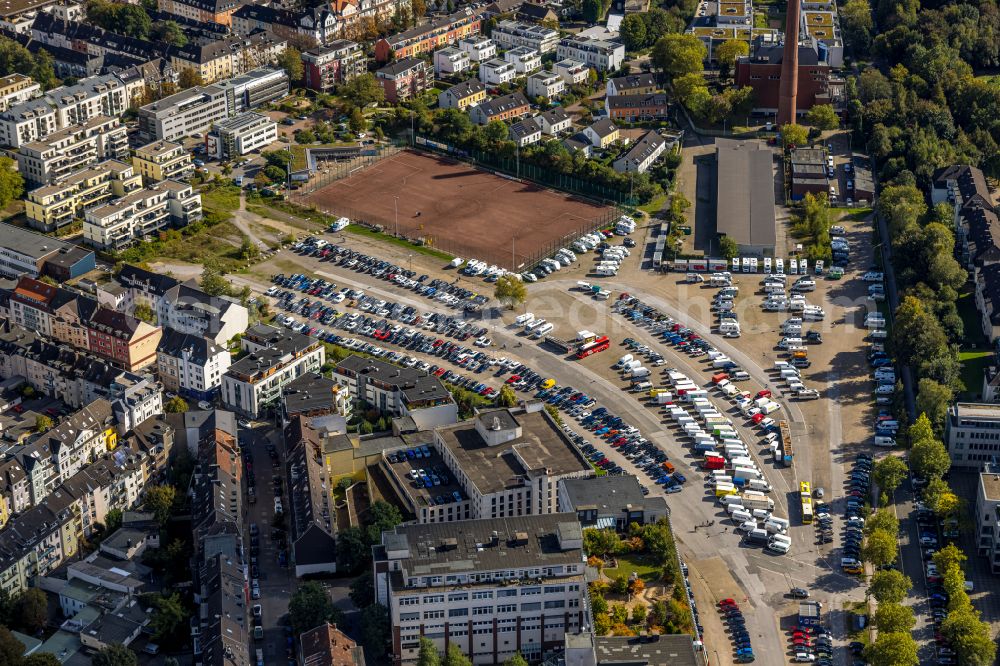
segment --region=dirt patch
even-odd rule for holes
[[[480,170],[466,164],[428,154],[404,151],[310,194],[305,201],[332,214],[343,215],[360,222],[381,225],[387,230],[412,239],[422,238],[429,244],[457,256],[473,257],[510,268],[527,267],[566,242],[613,220],[616,209]]]

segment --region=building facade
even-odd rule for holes
[[[277,123],[264,114],[252,112],[244,112],[234,117],[216,123],[206,139],[207,154],[222,160],[228,160],[258,151],[278,140]]]
[[[430,85],[429,67],[424,61],[411,57],[396,61],[376,71],[376,79],[384,91],[386,100],[393,103],[398,103],[412,98],[424,92]]]
[[[337,87],[366,72],[366,64],[363,50],[359,44],[346,40],[335,40],[328,45],[305,51],[301,54],[304,68],[304,79],[306,87],[322,92],[331,92]]]
[[[556,50],[559,60],[568,59],[581,62],[599,71],[615,71],[620,69],[625,59],[625,47],[621,43],[577,36],[572,36],[560,40]]]
[[[143,178],[146,183],[153,183],[165,180],[186,180],[194,171],[190,153],[179,143],[167,141],[155,141],[136,149],[132,157],[132,164],[137,173]]]

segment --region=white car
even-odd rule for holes
[[[868,271],[862,275],[862,279],[867,282],[882,282],[884,279],[884,273],[876,271]]]

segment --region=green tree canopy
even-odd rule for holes
[[[781,126],[780,131],[785,145],[803,146],[807,144],[808,138],[808,130],[804,127],[795,123],[791,123]]]
[[[874,616],[873,620],[879,632],[909,632],[915,624],[915,619],[913,611],[910,607],[902,605],[898,603],[886,602],[879,604]]]
[[[391,627],[387,608],[377,603],[362,609],[360,620],[363,644],[374,654],[380,657],[385,654],[391,635]]]
[[[164,484],[147,486],[145,493],[144,508],[153,513],[161,527],[166,525],[171,515],[176,495],[176,488],[171,485]]]
[[[720,70],[720,73],[724,78],[729,76],[735,65],[736,60],[740,57],[749,55],[749,44],[746,40],[730,39],[722,43],[713,51]]]
[[[183,30],[177,22],[172,20],[166,20],[154,23],[152,27],[152,35],[154,38],[177,47],[182,47],[186,45],[188,40]]]
[[[443,666],[472,666],[472,662],[461,650],[456,643],[450,643],[446,652]]]
[[[899,632],[894,633],[888,632],[880,632],[875,642],[865,649],[865,655],[872,666],[918,666],[919,660],[917,652],[917,644],[909,633]]]
[[[703,42],[696,36],[692,34],[666,34],[657,41],[653,48],[651,59],[653,65],[671,79],[687,74],[703,71],[703,63],[707,55],[707,50]]]
[[[154,609],[150,624],[154,634],[154,639],[158,641],[175,636],[178,629],[187,623],[189,615],[184,606],[178,593],[174,593],[168,596],[152,595],[150,600]]]
[[[53,420],[49,416],[42,414],[36,416],[34,430],[38,433],[44,433],[53,428],[54,424]]]
[[[822,131],[832,130],[837,129],[840,125],[840,119],[832,105],[826,104],[815,105],[806,112],[805,119],[808,124]]]
[[[441,661],[440,656],[433,642],[428,638],[421,636],[419,642],[419,650],[417,662],[417,666],[441,666]]]
[[[719,237],[718,244],[718,249],[719,253],[724,259],[729,260],[739,255],[739,247],[735,240],[728,236],[724,235]]]
[[[527,297],[527,291],[526,287],[522,281],[511,274],[506,274],[497,279],[495,284],[494,297],[503,305],[509,308],[513,308],[523,303]]]
[[[18,171],[16,167],[16,163],[10,157],[0,157],[0,207],[5,207],[12,201],[20,198],[24,192],[24,179]]]
[[[112,644],[100,650],[91,657],[91,662],[93,666],[138,666],[138,659],[136,653],[121,644]]]
[[[620,36],[627,50],[633,52],[641,50],[646,46],[647,34],[646,23],[643,19],[641,14],[627,14],[622,21],[620,28]]]
[[[872,477],[880,489],[890,495],[894,492],[905,479],[908,472],[906,464],[902,459],[894,455],[890,455],[876,462],[872,471]]]
[[[498,406],[507,407],[512,407],[517,404],[517,397],[514,391],[510,386],[505,384],[500,388],[496,402]]]
[[[861,549],[861,558],[876,567],[885,566],[895,561],[898,547],[897,535],[883,530],[875,530],[868,535]]]
[[[297,635],[314,628],[326,622],[337,623],[341,616],[340,612],[333,604],[326,591],[320,583],[313,581],[308,581],[300,584],[292,594],[289,600],[289,616],[293,629]]]
[[[0,623],[0,665],[5,666],[17,666],[21,661],[25,648],[24,644],[19,641],[6,626]]]
[[[300,51],[292,46],[288,46],[278,57],[277,63],[279,67],[285,70],[292,84],[298,84],[302,82],[304,75],[304,68]]]
[[[960,608],[952,610],[947,616],[941,626],[941,631],[948,639],[958,658],[959,663],[974,666],[989,666],[995,663],[997,647],[991,635],[990,625],[980,620],[979,612],[970,605],[966,605]]]
[[[918,383],[918,393],[916,399],[916,412],[925,414],[933,427],[936,435],[940,437],[943,432],[945,417],[954,397],[952,389],[929,378],[921,378]]]
[[[164,405],[164,411],[168,413],[183,413],[189,410],[188,404],[184,399],[179,396],[175,396],[169,399]]]
[[[900,571],[893,569],[887,569],[874,572],[868,589],[878,603],[900,603],[905,599],[912,587],[912,581]]]
[[[384,101],[384,91],[375,78],[373,74],[366,73],[352,79],[341,86],[338,92],[352,104],[359,107],[363,107],[369,104]]]

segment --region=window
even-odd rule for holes
[[[422,617],[426,620],[431,619],[444,619],[444,610],[433,610],[431,611],[425,611]]]
[[[557,593],[561,593],[565,592],[565,586],[559,585],[555,586],[545,586],[544,591],[546,594]],[[546,570],[546,574],[550,576],[553,575],[551,569]]]
[[[493,615],[493,606],[483,606],[481,607],[473,607],[473,615]]]
[[[448,602],[457,602],[468,601],[468,593],[453,593],[448,595]]]
[[[496,607],[497,613],[512,613],[517,611],[517,607],[516,604],[506,604],[500,605]]]
[[[428,595],[423,597],[423,604],[440,604],[444,603],[445,599],[444,595]]]
[[[521,612],[537,611],[541,609],[541,602],[534,602],[530,603],[521,603]]]
[[[544,609],[549,609],[564,608],[566,603],[562,600],[554,600],[552,601],[546,601],[544,605]]]
[[[478,591],[472,593],[472,600],[490,599],[494,598],[493,597],[493,591]]]
[[[521,589],[521,595],[524,596],[536,595],[541,594],[541,590],[542,588],[538,586],[532,587],[525,587]]]
[[[411,613],[400,613],[400,621],[402,622],[415,621],[420,619],[420,612],[413,612]]]
[[[468,616],[468,608],[456,608],[449,610],[449,617],[461,617]]]

